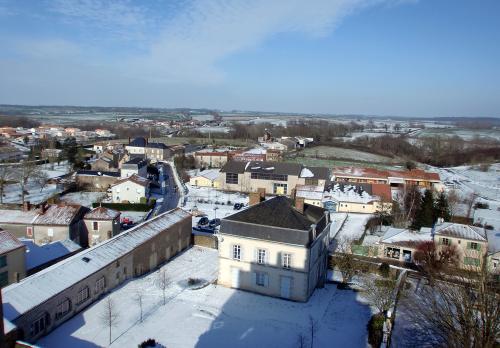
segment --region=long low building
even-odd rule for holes
[[[192,216],[181,209],[177,208],[160,215],[106,241],[73,256],[3,289],[3,308],[4,322],[8,322],[6,334],[11,338],[34,342],[92,304],[102,295],[118,286],[129,278],[139,276],[154,269],[190,245]]]
[[[249,162],[230,161],[223,166],[218,179],[220,188],[227,191],[246,192],[256,192],[263,189],[267,194],[284,195],[290,196],[297,185],[313,185],[325,187],[330,181],[330,169],[322,167],[307,167],[297,163],[273,162],[258,162],[253,161]]]

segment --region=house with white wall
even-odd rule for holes
[[[113,203],[120,203],[124,202],[135,203],[140,203],[142,198],[143,200],[149,198],[149,180],[146,179],[134,174],[132,176],[119,180],[111,187],[112,191],[112,199]]]

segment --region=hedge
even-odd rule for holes
[[[93,208],[99,207],[100,206],[120,211],[141,211],[146,212],[150,210],[154,207],[156,200],[152,199],[149,204],[141,203],[94,203],[92,204]]]

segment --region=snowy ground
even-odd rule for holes
[[[391,341],[391,345],[395,347],[434,347],[438,345],[430,334],[426,327],[424,322],[418,323],[411,315],[412,310],[409,305],[412,301],[418,301],[419,294],[418,290],[424,281],[420,281],[413,279],[408,279],[407,281],[411,286],[400,299],[397,306],[395,316],[396,314]]]
[[[327,158],[334,157],[334,158],[351,160],[372,162],[391,163],[397,162],[392,158],[366,152],[350,149],[337,147],[327,146],[318,146],[314,147],[306,148],[300,152],[308,157],[313,156],[320,158]]]
[[[46,172],[49,178],[55,178],[66,174],[70,172],[71,170],[71,165],[66,161],[64,161],[59,164],[55,163],[52,166],[50,163],[44,164],[39,166],[42,170]]]
[[[29,201],[33,204],[38,204],[46,200],[53,195],[58,192],[55,184],[46,185],[41,191],[40,188],[40,184],[35,181],[34,178],[30,178],[25,188],[28,193],[25,196],[25,201]],[[21,194],[21,189],[19,183],[14,183],[4,186],[4,192],[3,203],[22,203]],[[54,178],[66,174],[71,169],[65,162],[60,165],[54,164],[54,170],[51,169],[50,164],[46,164],[38,166],[40,170],[45,171],[48,175],[49,178]],[[14,166],[6,178],[11,182],[15,182],[19,180],[19,173]]]
[[[500,206],[500,163],[496,163],[491,165],[487,171],[482,171],[476,166],[463,166],[447,168],[431,168],[439,172],[442,182],[445,183],[447,190],[454,190],[463,198],[467,198],[474,194],[477,200],[488,204],[491,210],[496,211]],[[456,214],[466,216],[468,207],[464,204],[461,204],[458,208]]]
[[[72,204],[77,204],[92,208],[92,203],[97,202],[106,196],[106,193],[102,192],[89,192],[81,191],[79,192],[72,192],[60,197],[61,201]]]
[[[233,208],[235,203],[243,203],[248,206],[248,195],[240,193],[229,193],[206,187],[197,187],[187,184],[188,191],[186,205],[181,207],[186,211],[197,210],[206,214],[209,219],[218,218],[224,218],[239,211]],[[193,217],[193,226],[198,222],[199,218],[200,217]]]
[[[135,347],[147,338],[154,338],[166,347],[297,347],[299,335],[304,335],[306,347],[310,336],[309,315],[319,324],[314,340],[314,346],[367,347],[366,325],[372,313],[371,309],[356,292],[349,290],[338,290],[335,285],[328,284],[324,289],[318,289],[307,303],[296,303],[213,285],[197,290],[190,289],[187,285],[187,278],[194,277],[210,281],[217,277],[217,251],[198,247],[194,247],[162,267],[170,277],[171,282],[167,292],[167,304],[163,307],[161,292],[155,285],[157,271],[141,278],[130,281],[109,295],[114,301],[121,320],[113,332],[113,341],[110,347]],[[104,307],[105,298],[70,320],[37,343],[43,347],[87,347],[108,346],[108,328],[100,323],[99,316]],[[134,298],[138,291],[144,294],[143,304],[144,314],[143,323],[139,322],[139,307]]]
[[[371,214],[363,214],[349,213],[344,224],[341,228],[336,235],[335,240],[348,240],[352,241],[361,238],[365,230],[365,226],[367,222],[372,216]],[[333,218],[337,219],[336,214],[346,214],[344,213],[332,213],[331,215],[333,220]]]

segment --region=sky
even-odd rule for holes
[[[243,110],[309,113],[382,115],[416,117],[449,116],[500,116],[500,0],[176,0],[0,0],[0,104],[214,108],[221,110]]]

